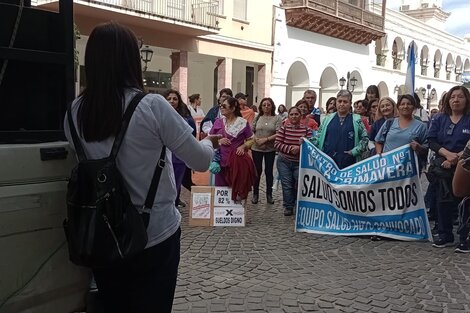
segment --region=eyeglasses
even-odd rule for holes
[[[170,100],[177,101],[178,101],[178,98],[176,97],[169,97],[168,96],[167,101],[172,101]]]
[[[455,129],[455,124],[451,123],[448,128],[446,133],[447,135],[451,136],[453,135],[454,127]]]

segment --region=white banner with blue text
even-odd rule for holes
[[[403,146],[389,152],[371,157],[340,170],[332,159],[308,141],[304,140],[301,147],[301,153],[298,184],[298,197],[296,215],[296,231],[313,233],[337,235],[377,235],[402,240],[428,240],[432,238],[425,208],[416,155],[409,145]]]

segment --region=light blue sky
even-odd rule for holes
[[[470,0],[442,0],[444,12],[450,12],[451,14],[447,21],[445,25],[445,29],[450,33],[454,35],[463,38],[466,34],[470,35]],[[387,7],[398,10],[399,6],[402,4],[403,0],[387,0]]]

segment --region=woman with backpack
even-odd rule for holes
[[[90,264],[99,290],[99,294],[104,303],[105,312],[171,312],[180,256],[180,231],[181,216],[175,206],[176,191],[171,160],[171,152],[196,171],[207,171],[214,153],[214,147],[218,147],[216,137],[208,137],[199,143],[192,135],[193,130],[162,96],[149,93],[139,101],[131,117],[115,160],[116,164],[135,210],[142,216],[148,216],[147,239],[142,250],[127,256],[125,251],[118,250],[120,254],[126,256],[109,264],[98,266]],[[88,160],[97,161],[109,157],[116,136],[122,127],[123,113],[129,107],[132,100],[144,90],[138,41],[131,29],[114,22],[109,22],[95,27],[88,40],[85,55],[86,87],[72,105],[68,115],[73,126],[66,117],[64,128],[68,141],[75,147],[74,143],[79,143]],[[144,206],[154,175],[159,170],[161,175],[154,202]],[[85,231],[91,225],[74,225]],[[97,178],[101,182],[111,178],[102,175]],[[121,235],[114,230],[113,236]],[[69,242],[69,250],[74,248]]]

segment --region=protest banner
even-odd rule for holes
[[[213,216],[212,226],[245,226],[245,211],[244,207],[240,204],[235,202],[231,199],[232,193],[232,189],[229,187],[214,187]]]
[[[296,214],[296,231],[303,232],[338,235],[378,235],[403,240],[431,240],[432,237],[426,213],[419,175],[417,159],[413,150],[407,145],[383,154],[374,156],[343,169],[339,169],[333,160],[308,141],[304,140],[301,147],[301,154],[298,185],[298,198]]]
[[[213,188],[205,186],[193,186],[191,192],[191,197],[189,215],[189,226],[210,226],[213,208],[212,202],[213,196]]]
[[[193,186],[191,192],[191,198],[189,214],[189,226],[245,226],[245,208],[240,204],[235,202],[231,199],[232,189],[229,187],[197,186]]]

